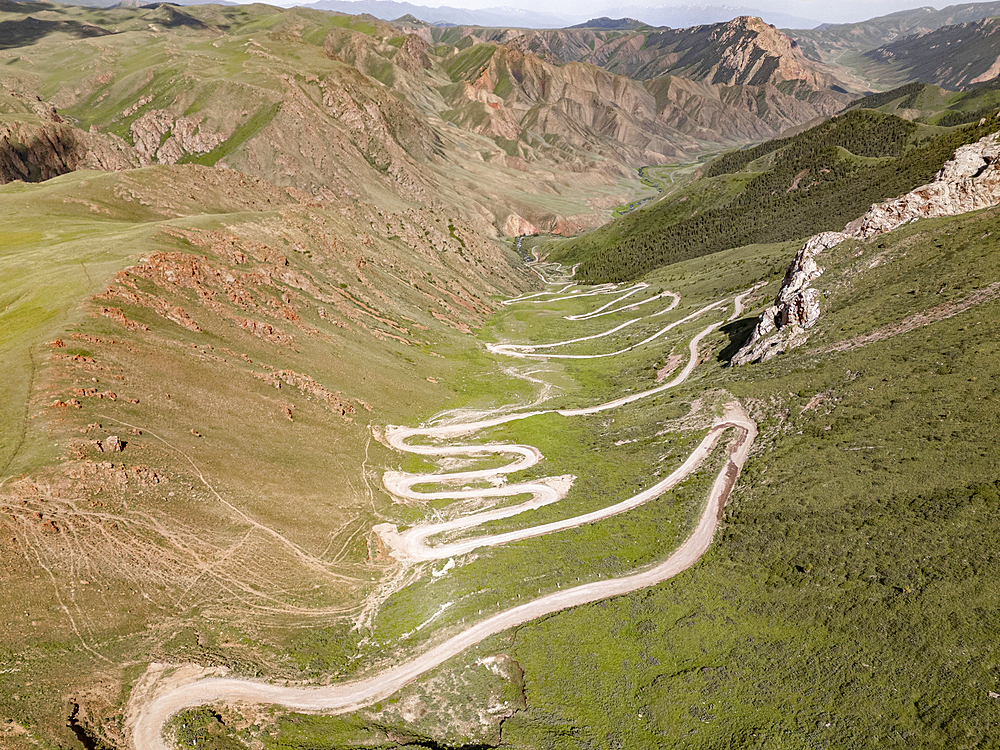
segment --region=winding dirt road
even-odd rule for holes
[[[414,526],[401,533],[393,524],[379,524],[374,529],[396,558],[404,562],[438,560],[468,553],[480,547],[496,546],[560,531],[601,520],[637,507],[660,496],[692,474],[711,452],[724,430],[737,425],[727,420],[717,420],[701,443],[680,467],[659,483],[619,503],[579,516],[504,533],[430,546],[426,539],[439,534],[473,528],[489,521],[506,518],[556,502],[564,498],[573,478],[565,476],[493,487],[420,492],[412,489],[417,484],[469,482],[494,479],[529,468],[542,460],[542,453],[532,446],[511,444],[469,445],[464,446],[410,445],[409,438],[448,439],[512,421],[552,413],[568,417],[599,413],[656,395],[685,381],[697,364],[699,342],[721,325],[721,321],[708,325],[690,341],[688,363],[669,383],[592,407],[558,410],[535,410],[475,421],[420,428],[390,427],[385,434],[390,446],[400,451],[429,456],[481,455],[487,453],[521,455],[519,460],[500,468],[426,475],[387,471],[382,479],[389,493],[403,500],[466,500],[531,495],[530,499],[520,503],[462,516],[451,520]],[[708,305],[665,327],[642,343],[650,341],[682,323],[687,322],[727,303],[723,301]],[[597,310],[604,310],[648,285],[637,285]],[[670,296],[674,301],[666,310],[675,308],[680,297],[671,291],[652,296],[648,301]],[[733,300],[735,318],[742,312],[742,300],[753,288]],[[500,346],[491,346],[491,351],[522,356]],[[567,345],[585,339],[573,339],[544,346],[553,347]]]
[[[619,513],[657,496],[695,469],[709,455],[725,430],[734,429],[727,460],[714,481],[701,516],[692,534],[662,563],[625,577],[595,582],[560,590],[494,615],[458,633],[411,660],[367,679],[320,687],[292,687],[231,678],[200,679],[166,690],[139,707],[130,726],[133,750],[169,750],[170,745],[163,737],[163,727],[170,717],[187,708],[214,703],[265,703],[305,712],[342,713],[386,698],[424,673],[494,634],[566,608],[632,592],[663,582],[692,566],[710,546],[721,512],[758,433],[755,425],[739,404],[733,401],[685,463],[666,479],[623,502],[584,516],[511,533],[535,536]],[[537,411],[424,429],[398,428],[388,431],[389,443],[407,451],[437,455],[461,455],[490,451],[521,456],[516,462],[498,469],[458,473],[450,478],[456,481],[486,479],[526,468],[541,459],[541,454],[530,446],[453,446],[407,445],[406,439],[418,434],[443,438],[459,436],[504,422],[546,412]],[[718,321],[702,330],[690,343],[688,365],[668,384],[593,407],[555,411],[564,416],[595,413],[650,396],[684,381],[697,364],[699,341],[722,323]],[[440,474],[415,478],[397,473],[387,476],[395,491],[429,497],[411,490],[415,484],[442,481]],[[558,481],[538,482],[520,486],[534,486],[531,503],[554,502],[563,490]],[[418,559],[435,559],[444,555],[421,557],[427,549],[422,540],[442,530],[438,524],[437,530],[411,536],[399,550]],[[753,289],[735,298],[732,319],[742,312],[742,301]],[[458,542],[480,546],[509,534]],[[728,303],[723,301],[705,307],[683,320],[688,320]],[[488,489],[448,492],[443,496],[457,498],[470,491],[482,496]],[[531,355],[504,351],[517,357]],[[652,341],[669,327],[646,340]],[[435,525],[417,527],[426,531]],[[462,553],[453,549],[449,555]]]

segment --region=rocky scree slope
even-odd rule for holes
[[[686,148],[684,135],[707,142],[770,137],[788,127],[839,111],[852,98],[828,69],[804,58],[793,40],[756,18],[743,16],[730,22],[681,30],[606,31],[590,29],[537,30],[460,27],[446,29],[425,25],[410,29],[437,49],[453,44],[456,52],[448,67],[454,80],[475,85],[495,57],[499,58],[489,73],[491,104],[523,109],[523,101],[545,107],[559,106],[562,99],[584,111],[583,123],[608,136],[616,133],[585,117],[587,108],[597,107],[615,115],[609,123],[614,129],[623,115],[649,120],[648,110],[655,114],[653,133]],[[596,75],[567,63],[587,63],[627,79],[597,88],[589,81]],[[630,105],[637,91],[634,81],[643,82],[656,103],[639,111]],[[539,117],[518,115],[517,121],[544,135],[546,129],[537,129]],[[494,119],[497,115],[471,107],[464,119]],[[565,124],[557,119],[546,122],[556,135],[566,132]],[[532,84],[539,74],[558,83],[552,88]],[[452,105],[461,108],[463,101],[452,99]],[[569,88],[557,82],[560,78],[571,83]]]
[[[904,37],[866,53],[863,57],[875,64],[870,74],[877,79],[894,80],[916,80],[937,85],[951,90],[962,89],[996,78],[1000,71],[1000,42],[998,38],[1000,18],[985,19],[939,28],[935,30]]]
[[[762,313],[749,339],[730,361],[734,366],[755,362],[762,362],[805,343],[808,337],[807,330],[816,324],[821,314],[821,293],[810,285],[824,273],[815,258],[824,251],[848,239],[869,239],[921,218],[952,216],[1000,204],[1000,168],[996,166],[1000,151],[1000,134],[994,133],[974,143],[960,147],[931,183],[917,188],[898,198],[875,205],[865,214],[849,224],[843,232],[824,232],[809,238],[789,265],[774,304]]]

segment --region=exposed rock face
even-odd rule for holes
[[[108,134],[88,133],[56,120],[37,121],[25,120],[0,124],[0,184],[22,179],[26,182],[38,182],[80,169],[92,169],[115,171],[138,166],[138,159],[129,145],[119,138]]]
[[[934,181],[896,199],[873,205],[866,214],[848,225],[843,232],[825,232],[812,236],[798,252],[788,269],[774,304],[762,314],[749,340],[732,359],[731,365],[765,361],[805,342],[807,329],[814,326],[820,315],[820,293],[809,285],[824,272],[814,259],[818,254],[850,238],[867,239],[887,232],[917,219],[955,215],[1000,204],[1000,170],[996,167],[1000,153],[1000,133],[995,133],[973,144],[962,146],[937,174]]]
[[[415,72],[419,70],[427,70],[433,67],[431,60],[432,48],[424,39],[414,34],[408,34],[394,60],[398,67]]]
[[[462,34],[478,41],[489,41],[510,46],[551,63],[586,62],[634,79],[649,80],[665,74],[682,75],[693,80],[728,85],[779,83],[791,81],[802,81],[818,89],[828,90],[838,82],[831,69],[806,57],[796,41],[757,17],[741,16],[726,22],[679,29],[634,30],[623,34],[621,30],[606,30],[590,28],[540,30],[461,27]]]
[[[441,90],[449,105],[447,118],[466,130],[513,143],[518,156],[531,163],[547,152],[557,154],[564,168],[576,150],[585,169],[613,170],[622,162],[632,167],[675,160],[698,147],[700,142],[754,141],[771,137],[788,128],[840,110],[849,97],[816,86],[821,76],[803,70],[801,79],[782,80],[759,68],[759,58],[744,72],[739,61],[704,60],[704,70],[691,61],[675,65],[691,78],[668,74],[637,80],[594,65],[571,62],[556,65],[524,49],[535,32],[527,32],[483,54],[483,60],[451,74],[463,84]],[[664,61],[678,59],[678,54],[659,49],[654,60],[672,70]],[[728,81],[745,78],[755,82],[730,85]],[[594,152],[604,157],[603,161],[593,159]]]
[[[538,232],[538,228],[528,221],[516,214],[510,214],[505,222],[503,229],[506,235],[512,237],[517,237],[527,234],[534,234]]]
[[[113,435],[106,438],[101,445],[102,451],[107,453],[114,452],[121,452],[124,446],[117,435]]]
[[[132,123],[131,130],[138,153],[143,165],[149,165],[155,162],[170,164],[177,163],[185,154],[198,154],[207,153],[224,141],[225,137],[217,133],[204,132],[200,131],[201,118],[194,116],[176,118],[167,110],[153,110],[143,114]]]
[[[693,148],[696,143],[692,139],[657,126],[656,100],[641,83],[613,74],[594,66],[573,63],[557,66],[508,46],[499,46],[493,50],[487,63],[480,68],[471,68],[465,73],[462,87],[448,90],[456,123],[473,132],[510,141],[518,141],[525,130],[539,135],[558,135],[562,143],[583,153],[598,152],[616,161],[622,160],[632,166],[669,161],[680,157],[684,147]],[[535,155],[519,143],[516,155],[532,161]],[[545,143],[543,137],[536,137],[539,144]]]
[[[950,161],[945,164],[932,183],[917,188],[902,197],[873,206],[862,218],[848,226],[847,231],[858,237],[868,238],[891,230],[905,223],[921,218],[954,215],[993,206],[1000,200],[1000,172],[996,164],[1000,151],[1000,132],[986,137],[975,143],[960,147]]]
[[[815,255],[847,239],[849,235],[838,232],[824,232],[811,237],[798,252],[787,270],[781,287],[773,305],[762,313],[750,339],[732,359],[732,365],[765,361],[789,349],[802,344],[806,339],[805,330],[815,325],[820,315],[819,292],[808,285],[824,272],[816,263]]]
[[[673,43],[685,51],[678,65],[688,68],[690,77],[728,85],[773,83],[796,80],[804,81],[818,88],[830,88],[837,80],[820,65],[806,58],[795,41],[757,17],[743,16],[728,22],[712,26],[707,38],[707,48],[684,38],[692,36],[691,30],[665,32]]]

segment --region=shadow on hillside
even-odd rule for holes
[[[111,35],[110,31],[76,21],[55,21],[38,19],[30,16],[21,20],[0,22],[0,49],[7,49],[30,45],[53,33],[62,32],[78,38],[84,38]]]
[[[29,0],[0,0],[0,12],[21,14],[48,10],[52,10],[52,5],[40,2],[32,2]]]
[[[756,325],[758,318],[754,316],[740,319],[722,326],[720,330],[728,336],[729,341],[726,347],[722,349],[716,360],[729,364],[732,358],[737,352],[749,339]]]
[[[198,19],[182,11],[178,10],[176,5],[172,3],[155,3],[142,6],[143,9],[152,9],[160,12],[146,17],[166,28],[175,28],[182,27],[205,30],[211,27]]]
[[[17,180],[34,183],[41,182],[73,171],[80,157],[86,153],[86,146],[78,140],[76,133],[71,129],[53,130],[46,135],[32,135],[21,142],[17,133],[5,133],[0,130],[0,185]]]

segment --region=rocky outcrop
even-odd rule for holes
[[[1000,172],[997,161],[1000,156],[1000,133],[995,133],[976,142],[958,148],[953,158],[944,165],[933,182],[915,189],[902,197],[873,206],[863,217],[849,225],[846,230],[854,236],[866,238],[889,231],[903,224],[921,218],[955,215],[996,205],[1000,198]]]
[[[149,165],[155,162],[167,164],[177,163],[184,155],[207,153],[227,139],[223,135],[200,130],[201,118],[193,116],[175,118],[173,114],[165,110],[150,110],[132,122],[131,130],[137,151],[143,165]]]
[[[539,230],[533,224],[517,214],[510,214],[507,218],[503,225],[503,230],[505,235],[511,237],[518,237],[528,234],[536,234]]]
[[[121,452],[123,449],[123,443],[117,435],[113,435],[106,438],[100,445],[103,452]]]
[[[22,120],[0,123],[0,184],[20,180],[27,182],[39,182],[80,169],[94,169],[106,171],[117,171],[137,166],[139,161],[130,146],[121,139],[108,134],[86,132],[57,120],[38,120],[33,117]]]
[[[959,147],[951,161],[946,162],[933,181],[898,198],[875,205],[863,216],[848,225],[843,232],[825,232],[812,236],[798,252],[787,270],[775,302],[761,315],[749,340],[730,361],[732,365],[766,361],[779,354],[804,343],[808,337],[806,330],[814,326],[820,315],[820,293],[809,285],[824,272],[814,259],[822,252],[850,238],[866,239],[883,234],[917,219],[956,215],[997,205],[1000,201],[1000,168],[996,165],[1000,154],[1000,133],[995,133],[975,143]]]
[[[809,285],[824,272],[816,263],[815,256],[848,238],[847,234],[836,232],[824,232],[811,237],[798,252],[786,271],[785,277],[774,303],[762,313],[748,342],[734,356],[731,361],[733,366],[754,362],[765,361],[791,348],[801,345],[807,338],[805,331],[816,323],[820,315],[819,292]]]

